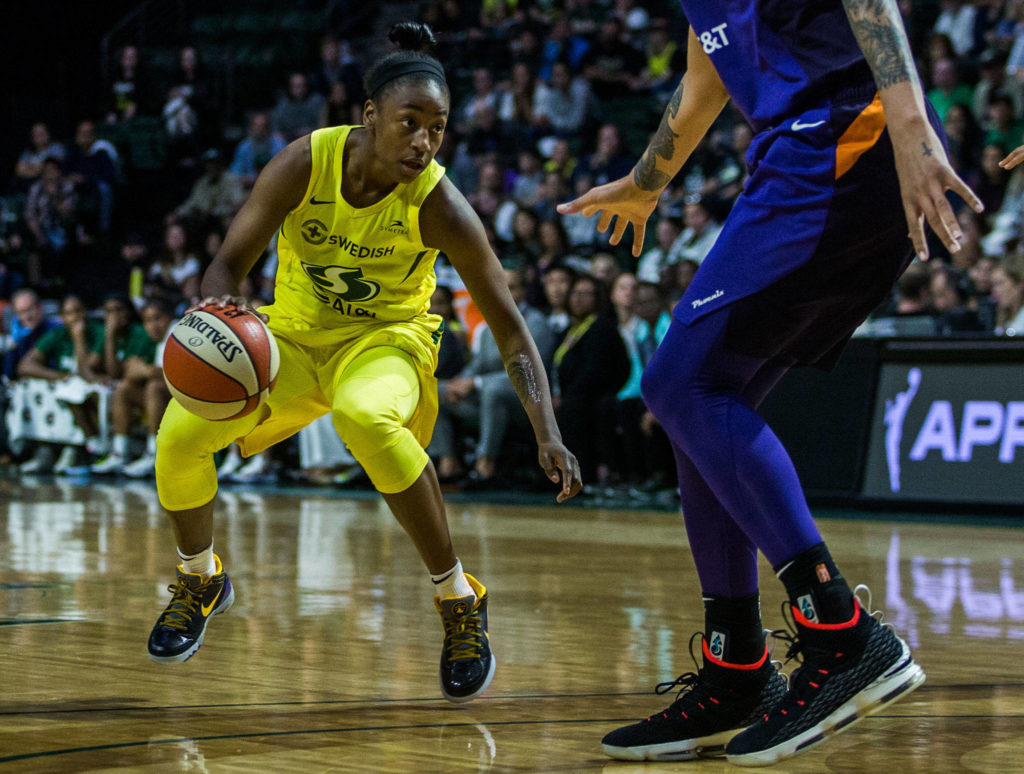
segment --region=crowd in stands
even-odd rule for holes
[[[668,326],[672,309],[711,248],[744,182],[751,128],[730,105],[662,197],[639,260],[624,246],[611,248],[592,219],[556,213],[555,206],[590,188],[629,173],[685,68],[686,24],[675,3],[626,0],[429,0],[420,6],[420,19],[433,26],[452,87],[452,111],[438,160],[481,216],[514,296],[548,364],[559,422],[568,446],[579,456],[587,483],[662,488],[675,478],[669,444],[640,398],[639,377]],[[237,116],[221,109],[223,79],[206,67],[194,45],[182,44],[176,66],[159,71],[147,62],[146,49],[126,44],[116,54],[108,99],[63,138],[39,121],[28,128],[24,153],[0,181],[0,303],[3,307],[4,405],[7,421],[0,454],[27,472],[73,470],[151,476],[153,435],[168,396],[160,375],[160,349],[173,321],[199,293],[200,279],[262,167],[290,141],[321,126],[360,121],[365,40],[340,40],[327,29],[309,62],[296,62]],[[906,0],[900,3],[926,92],[947,129],[951,162],[987,205],[981,216],[956,201],[965,246],[952,256],[934,239],[931,262],[913,264],[862,333],[1015,335],[1024,331],[1024,167],[1008,173],[997,162],[1024,141],[1024,1]],[[447,319],[438,371],[441,411],[430,451],[443,481],[473,488],[496,486],[533,467],[527,421],[506,378],[494,340],[441,255],[432,310]],[[350,481],[352,460],[326,427],[314,426],[299,442],[308,481]],[[271,243],[242,290],[252,299],[271,301],[277,259]],[[273,453],[244,464],[232,448],[221,473],[253,481],[274,469]]]

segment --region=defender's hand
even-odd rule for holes
[[[615,224],[609,241],[611,245],[618,245],[628,224],[633,225],[633,240],[632,253],[634,257],[640,257],[643,246],[647,221],[657,205],[661,191],[644,191],[635,184],[631,174],[590,190],[577,199],[557,206],[557,211],[562,214],[582,213],[587,218],[601,211],[597,229],[602,233],[606,233],[614,218]]]

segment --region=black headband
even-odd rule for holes
[[[416,60],[395,62],[381,66],[375,74],[373,81],[368,84],[368,91],[371,99],[378,93],[382,86],[391,81],[404,76],[419,73],[429,74],[438,78],[442,83],[446,83],[445,73],[440,64],[431,59],[414,59]]]

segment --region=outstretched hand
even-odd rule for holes
[[[247,298],[239,296],[235,296],[226,294],[219,297],[210,296],[200,299],[193,298],[190,307],[186,310],[186,314],[206,306],[215,306],[219,308],[223,308],[227,306],[234,306],[240,310],[251,313],[259,318],[265,323],[269,322],[268,315],[258,312]]]
[[[1017,166],[1024,158],[1024,145],[1021,145],[1012,151],[1003,159],[999,162],[999,166],[1006,170],[1010,170]]]
[[[557,205],[557,211],[562,214],[582,213],[587,218],[601,211],[598,230],[605,234],[614,219],[615,224],[609,241],[611,245],[619,245],[627,225],[633,224],[633,240],[632,253],[634,257],[640,257],[643,246],[647,221],[657,205],[661,191],[647,191],[637,187],[631,174],[590,190],[575,200]]]
[[[555,483],[561,483],[562,487],[556,499],[560,503],[578,494],[582,488],[582,483],[578,461],[572,453],[560,442],[540,443],[538,449],[538,457],[540,465],[550,480]]]
[[[979,198],[956,173],[949,163],[941,142],[930,125],[926,124],[924,133],[901,133],[899,137],[892,133],[896,167],[909,234],[919,260],[928,260],[928,250],[924,228],[926,221],[951,253],[959,252],[961,246],[962,234],[955,215],[946,197],[946,192],[950,190],[959,195],[976,213],[985,209]]]

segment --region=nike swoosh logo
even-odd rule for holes
[[[810,123],[801,123],[798,119],[792,123],[791,128],[794,131],[798,131],[806,129],[814,128],[823,125],[825,122],[825,120],[821,120],[816,122]]]
[[[318,200],[314,197],[310,199],[309,204],[314,205],[330,204],[335,203],[333,200],[329,201]]]
[[[209,606],[205,605],[206,604],[201,605],[201,613],[204,618],[209,616],[219,599],[221,595],[218,595],[210,604]]]

